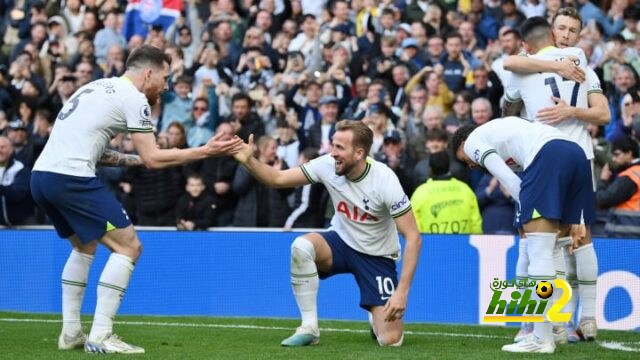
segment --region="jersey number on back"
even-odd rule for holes
[[[60,120],[64,120],[68,117],[74,112],[77,107],[79,103],[79,99],[82,95],[86,93],[90,93],[94,91],[93,89],[84,89],[84,90],[77,94],[73,99],[69,100],[71,103],[71,108],[66,112],[61,111],[58,116],[57,118]]]
[[[553,96],[557,98],[561,98],[558,86],[555,78],[553,77],[547,77],[549,78],[545,78],[545,85],[549,85],[551,89]],[[577,103],[577,99],[580,83],[576,82],[573,88],[572,93],[571,99],[570,106],[575,107],[576,103]],[[571,81],[569,80],[563,80],[566,81]]]

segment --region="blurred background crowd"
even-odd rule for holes
[[[217,132],[243,137],[256,136],[256,158],[277,168],[293,167],[329,152],[335,123],[344,118],[364,121],[374,132],[374,143],[369,156],[387,164],[397,174],[416,211],[433,214],[417,217],[422,232],[512,233],[513,203],[507,191],[489,174],[467,168],[455,159],[449,145],[449,138],[460,125],[484,123],[500,116],[503,93],[510,75],[501,67],[505,57],[522,52],[518,27],[529,16],[544,16],[550,20],[561,7],[576,7],[584,20],[579,46],[600,78],[611,109],[611,123],[605,127],[590,126],[596,153],[595,177],[599,180],[599,207],[603,212],[619,203],[621,189],[637,198],[640,182],[623,183],[612,189],[617,174],[637,164],[640,129],[639,61],[640,45],[640,4],[629,0],[437,0],[126,0],[67,0],[59,1],[1,0],[0,5],[0,194],[2,202],[1,225],[46,224],[48,220],[32,204],[28,186],[30,169],[45,144],[60,109],[77,89],[95,79],[122,75],[128,52],[145,43],[161,48],[172,58],[169,90],[151,110],[159,146],[182,148],[202,145]],[[219,226],[267,227],[324,227],[334,210],[322,185],[309,185],[299,189],[270,189],[258,183],[230,157],[208,159],[182,167],[159,170],[140,168],[100,168],[97,174],[122,203],[136,225],[172,226],[187,230]],[[440,196],[457,205],[455,217],[468,217],[468,227],[447,229],[427,223],[439,215],[429,201]],[[430,181],[455,181],[456,191],[434,196],[424,187]],[[110,147],[126,154],[135,152],[127,135],[117,135]]]

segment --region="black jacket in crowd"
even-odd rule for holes
[[[276,189],[270,188],[256,180],[246,169],[244,166],[238,166],[235,175],[232,186],[232,190],[238,197],[238,203],[236,207],[233,225],[241,227],[283,227],[287,218],[291,211],[290,207],[287,200],[287,196],[293,192],[293,188]],[[289,168],[283,161],[283,169]]]
[[[214,219],[214,200],[212,196],[204,192],[199,197],[193,198],[190,194],[186,193],[179,199],[176,208],[176,224],[183,220],[191,221],[195,223],[195,229],[201,230],[205,230],[213,225]]]

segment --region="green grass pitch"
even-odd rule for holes
[[[515,328],[430,324],[407,324],[404,346],[400,348],[381,348],[370,338],[367,322],[321,321],[321,341],[319,345],[305,348],[284,348],[279,345],[280,341],[291,334],[298,324],[298,320],[282,319],[268,319],[192,317],[118,316],[115,330],[123,339],[146,349],[146,355],[127,355],[127,357],[156,359],[322,359],[528,359],[536,358],[553,359],[640,359],[640,332],[599,331],[597,342],[560,345],[552,356],[531,354],[524,355],[503,353],[499,350],[501,346],[510,342],[515,332]],[[57,337],[61,328],[60,315],[52,314],[33,314],[0,312],[0,359],[83,359],[102,356],[86,354],[82,350],[66,351],[57,351]],[[91,318],[87,317],[83,319],[83,326],[88,330]],[[626,350],[613,350],[604,346],[621,348]],[[106,356],[123,358],[123,354]]]

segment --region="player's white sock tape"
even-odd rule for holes
[[[545,233],[537,232],[535,233],[527,233],[526,236],[528,240],[528,251],[530,263],[528,269],[529,278],[534,279],[538,282],[541,281],[552,281],[556,276],[553,257],[553,253],[556,241],[556,233]],[[534,333],[536,337],[544,341],[552,340],[552,328],[551,323],[544,323],[534,323]],[[553,297],[551,297],[545,309],[544,315],[550,309],[553,303]]]
[[[567,248],[562,248],[565,262],[565,276],[567,281],[571,287],[573,295],[569,300],[561,312],[566,313],[575,313],[576,307],[577,302],[579,294],[579,288],[577,276],[576,261],[575,253],[571,253]]]
[[[97,291],[97,301],[95,314],[93,323],[89,338],[92,341],[100,341],[105,334],[112,333],[113,321],[129,282],[134,266],[134,261],[128,256],[116,253],[112,253],[107,262],[99,280]]]
[[[579,292],[581,307],[581,317],[595,318],[596,284],[597,284],[598,266],[597,257],[592,244],[587,244],[580,247],[574,251],[577,268],[577,276],[579,287]]]
[[[63,325],[63,333],[73,336],[82,331],[80,320],[81,308],[86,288],[89,270],[95,256],[81,253],[73,249],[64,267],[62,274],[62,303]]]
[[[522,281],[520,280],[525,281],[528,275],[529,258],[528,257],[527,247],[528,242],[526,238],[520,238],[519,243],[518,256],[516,266],[516,282]],[[525,328],[525,327],[529,326],[529,323],[525,322],[521,322],[521,328]],[[535,291],[535,289],[532,290]]]
[[[566,268],[562,248],[570,243],[571,239],[570,237],[563,237],[559,238],[555,245],[553,255],[556,273],[556,277],[560,279],[566,279]]]
[[[521,238],[519,242],[519,248],[517,261],[516,266],[516,276],[518,280],[527,277],[528,273],[529,260],[527,246],[528,248],[528,240],[525,238]]]
[[[317,296],[319,284],[319,279],[315,262],[315,250],[312,243],[303,237],[297,237],[291,245],[291,281],[293,292],[301,314],[303,326],[310,326],[316,329],[318,328],[317,309]]]

